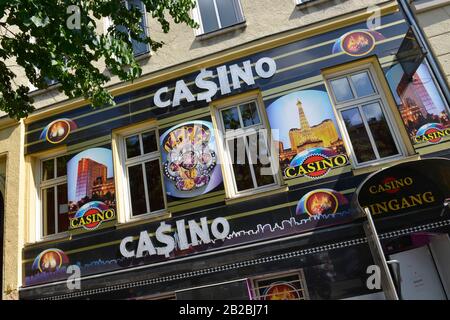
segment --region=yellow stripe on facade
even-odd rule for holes
[[[98,109],[88,113],[84,114],[71,118],[73,120],[77,120],[85,117],[89,115],[93,115],[103,111],[112,109],[118,107],[129,105],[129,104],[153,97],[155,93],[153,93],[131,100],[122,102],[117,104],[116,105]],[[300,49],[283,54],[273,57],[274,60],[278,60],[284,58],[303,52],[320,47],[321,46],[327,45],[335,42],[338,38],[337,39],[333,39],[325,42]],[[405,22],[404,20],[397,20],[397,21],[387,24],[380,26],[374,30],[380,30],[396,25],[401,24]],[[31,130],[27,131],[27,135],[41,130],[45,127],[40,127],[42,128],[38,128]],[[196,82],[192,81],[187,83],[188,87]],[[174,91],[175,88],[169,88],[169,92]],[[210,78],[216,78],[217,76],[216,74]],[[376,43],[383,43],[383,40]],[[134,90],[130,90],[131,93]],[[254,66],[254,63],[251,65]]]
[[[161,129],[167,128],[179,123],[180,122],[184,122],[191,119],[199,117],[206,116],[210,114],[210,110],[208,106],[203,108],[194,110],[189,112],[185,112],[177,115],[162,119],[158,120],[158,127]]]
[[[213,205],[222,202],[224,202],[225,197],[225,193],[222,194],[215,197],[213,197],[199,201],[195,201],[188,203],[175,206],[169,205],[169,210],[174,213],[175,213],[191,209],[198,207],[209,205]]]
[[[289,83],[285,85],[270,89],[262,92],[263,99],[266,100],[272,99],[287,94],[300,90],[303,90],[323,84],[324,84],[324,80],[321,74],[316,76]],[[388,67],[395,64],[397,62],[396,55],[390,55],[379,59],[380,63],[383,67]]]
[[[145,108],[135,112],[119,116],[112,118],[99,122],[80,128],[73,130],[73,133],[88,129],[117,120],[121,119],[146,112],[150,111],[157,108],[156,106],[153,107]],[[277,74],[297,68],[301,67],[317,62],[323,61],[345,54],[344,52],[338,53],[311,60],[299,64],[293,65],[279,70],[275,73]],[[383,40],[376,43],[384,43],[402,38],[403,38],[403,34],[399,36],[397,36]],[[43,140],[37,140],[27,144],[24,146],[27,147],[43,142]],[[84,116],[90,115],[89,113]],[[256,80],[259,77],[255,77]],[[131,103],[130,101],[126,104]]]
[[[316,83],[323,82],[323,78],[321,75],[317,75],[309,78],[299,80],[299,81],[292,82],[288,84],[269,89],[262,92],[263,99],[266,100],[270,98],[274,95],[279,93],[284,92],[293,88],[296,88],[308,86]]]
[[[206,194],[195,197],[195,199],[192,198],[174,201],[169,204],[175,206],[176,206],[187,203],[192,202],[199,200],[202,200],[218,196],[223,195],[225,195],[224,189],[219,191],[211,192]]]
[[[106,136],[99,137],[91,140],[76,144],[67,146],[67,152],[65,153],[71,153],[81,151],[85,148],[88,147],[93,147],[100,146],[104,144],[108,144],[111,143],[111,135],[104,135]]]
[[[253,216],[259,214],[265,213],[269,211],[273,211],[297,205],[298,201],[294,201],[273,206],[255,210],[230,215],[225,217],[228,220],[233,220],[245,217]],[[114,245],[118,245],[123,240],[117,240],[85,247],[72,250],[68,251],[64,251],[69,255],[74,253],[78,253],[91,250],[109,246]],[[348,190],[339,191],[340,193],[345,194],[352,193],[356,189],[346,189]],[[28,263],[34,261],[34,258],[30,259],[23,260],[23,264]],[[137,240],[140,236],[133,236],[133,240]],[[155,236],[154,231],[148,234],[151,236]],[[208,224],[211,224],[213,220],[208,220]],[[171,232],[176,231],[172,227]],[[188,229],[188,225],[185,225],[185,228]],[[64,240],[59,243],[65,242]],[[65,241],[70,241],[69,239]]]

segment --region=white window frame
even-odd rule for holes
[[[143,17],[145,24],[144,28],[144,33],[146,37],[148,37],[149,31],[148,17],[145,5],[146,4],[142,3],[143,7]],[[134,47],[133,49],[132,47],[135,58],[138,58],[145,57],[152,54],[152,50],[150,44],[146,44],[148,49],[147,52],[143,53],[137,54],[134,53]],[[110,26],[114,25],[114,24],[111,18],[112,17],[108,17],[104,19],[104,32],[105,34]],[[125,0],[126,5],[127,9],[129,4],[127,0]],[[128,31],[128,38],[131,40],[130,36]]]
[[[269,274],[253,277],[250,279],[251,281],[252,298],[255,300],[261,300],[262,296],[259,293],[259,289],[261,288],[258,284],[258,282],[263,281],[271,280],[275,281],[282,278],[290,276],[298,276],[298,281],[300,284],[301,290],[304,298],[299,300],[309,300],[309,293],[304,272],[303,269],[296,269],[298,270],[293,270],[282,272]]]
[[[198,36],[206,34],[204,30],[203,23],[200,10],[200,6],[198,0],[196,0],[196,5],[192,12],[193,19],[199,24],[199,28],[195,30],[196,35]],[[238,20],[235,25],[245,22],[245,18],[240,0],[230,0],[234,2],[235,6],[235,12],[238,17]],[[213,1],[216,15],[216,20],[218,24],[218,29],[211,31],[206,33],[214,33],[218,32],[224,28],[221,23],[218,9],[217,5],[216,0],[210,0]],[[226,27],[227,28],[233,27],[233,25]]]
[[[355,168],[361,168],[379,164],[395,160],[400,158],[404,158],[407,154],[406,148],[404,144],[398,127],[397,127],[395,119],[384,92],[374,69],[373,65],[369,63],[345,71],[332,74],[326,76],[326,84],[327,90],[332,100],[336,117],[338,121],[339,128],[341,132],[349,154],[352,160],[352,166]],[[392,156],[381,158],[374,141],[375,141],[369,128],[364,114],[361,109],[364,105],[372,104],[370,103],[379,103],[383,113],[398,152],[398,154]],[[342,111],[354,108],[358,108],[364,123],[366,131],[369,137],[376,159],[369,161],[359,163],[355,154],[352,143],[347,131],[342,115]],[[338,102],[335,96],[331,85],[331,81],[341,79],[346,77],[355,96],[356,91],[350,78],[353,75],[362,73],[367,72],[374,88],[375,93],[364,97],[356,97],[342,102]]]
[[[123,192],[125,212],[125,223],[166,215],[168,207],[162,167],[162,162],[160,149],[160,145],[158,142],[159,132],[157,127],[148,127],[148,128],[136,130],[124,133],[119,136],[119,153],[121,170],[123,185]],[[128,174],[128,167],[141,164],[143,168],[144,187],[145,193],[146,207],[151,209],[148,194],[148,186],[145,171],[145,163],[154,160],[159,160],[162,190],[163,194],[164,208],[159,210],[147,212],[139,215],[133,216],[132,212],[131,191]],[[127,138],[138,135],[141,151],[143,150],[142,134],[152,131],[155,132],[157,144],[157,151],[156,151],[127,159],[126,140]]]
[[[268,153],[271,163],[271,167],[279,165],[273,153],[271,140],[270,129],[265,114],[263,114],[263,103],[258,96],[254,96],[241,99],[222,105],[218,105],[215,109],[215,117],[218,131],[217,137],[219,153],[222,161],[223,172],[225,176],[225,186],[229,199],[239,198],[280,188],[282,184],[282,180],[279,173],[279,168],[273,175],[274,183],[267,185],[249,189],[238,191],[233,169],[231,156],[228,147],[227,141],[242,137],[247,137],[246,129],[267,129],[266,141]],[[260,124],[249,126],[242,128],[242,119],[239,111],[239,116],[241,124],[241,129],[234,130],[231,134],[227,134],[225,128],[222,116],[222,111],[236,107],[239,109],[239,106],[250,102],[254,102],[256,106],[258,114],[260,120]],[[249,161],[253,158],[250,154],[247,139],[244,140],[247,158]],[[250,165],[253,184],[257,184],[253,166]]]
[[[57,187],[60,185],[67,184],[67,173],[63,176],[57,178],[57,158],[64,156],[68,154],[59,154],[57,155],[53,155],[49,157],[45,157],[38,159],[37,163],[38,167],[39,165],[37,177],[39,182],[39,188],[37,189],[38,195],[38,204],[36,208],[37,234],[37,240],[49,240],[61,237],[69,234],[70,226],[68,230],[60,232],[57,232],[58,228],[58,220]],[[55,234],[45,235],[44,232],[47,224],[46,222],[46,218],[44,218],[43,205],[43,190],[53,187],[55,194],[55,200],[54,204],[55,208]],[[49,160],[54,160],[54,178],[43,181],[43,163]]]

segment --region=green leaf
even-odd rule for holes
[[[42,18],[41,18],[37,16],[34,16],[29,19],[34,23],[34,25],[37,27],[42,27],[46,26],[49,22],[49,21],[48,17]]]
[[[138,10],[127,10],[121,0],[84,1],[76,0],[70,2],[79,5],[81,9],[81,30],[67,28],[67,22],[66,1],[54,0],[0,0],[0,16],[6,25],[0,24],[0,110],[4,111],[12,118],[19,119],[25,117],[34,110],[33,101],[28,95],[30,88],[26,86],[17,87],[15,83],[30,83],[41,89],[46,87],[44,78],[57,80],[61,85],[57,88],[70,98],[83,97],[89,100],[94,107],[99,107],[114,104],[113,97],[105,88],[111,76],[118,76],[122,81],[133,80],[141,76],[142,70],[132,51],[131,39],[145,41],[155,51],[162,46],[163,42],[150,38],[142,39],[143,31],[140,24],[142,13]],[[148,14],[156,19],[165,33],[170,31],[170,23],[183,23],[191,27],[196,25],[189,15],[190,11],[195,5],[195,0],[143,0]],[[108,17],[122,28],[111,28],[107,35],[96,35],[99,21]],[[7,59],[14,59],[19,66],[23,68],[28,79],[17,81],[14,71],[19,68],[4,64]],[[105,73],[97,67],[100,60],[106,61],[109,73]],[[1,37],[6,31],[5,27],[15,32],[8,33],[8,37]]]

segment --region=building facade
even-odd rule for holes
[[[449,81],[450,77],[449,63],[450,55],[450,50],[445,44],[449,37],[449,24],[448,19],[450,15],[450,1],[416,1],[418,0],[412,2],[411,7],[416,17],[418,25],[422,28],[425,38],[429,43],[432,51],[436,58],[444,77]]]
[[[275,8],[269,0],[213,1],[201,1],[193,14],[202,27],[195,31],[176,25],[169,35],[159,34],[150,17],[143,22],[168,44],[155,54],[135,44],[145,74],[131,85],[112,78],[110,87],[117,105],[95,110],[83,100],[68,100],[50,90],[35,93],[38,109],[23,122],[0,130],[5,137],[0,148],[0,174],[5,171],[5,254],[14,253],[5,265],[3,297],[10,286],[12,298],[41,299],[384,299],[383,289],[367,287],[368,267],[376,264],[363,227],[364,219],[355,204],[356,191],[372,173],[391,166],[434,158],[449,159],[450,127],[448,85],[445,81],[445,58],[428,48],[433,42],[409,3],[394,1],[304,1],[282,0]],[[424,193],[400,200],[376,203],[371,207],[385,256],[415,267],[403,269],[402,298],[424,298],[445,299],[449,298],[450,217],[436,196]],[[395,179],[389,176],[373,193],[393,195],[413,184],[413,178]],[[422,279],[424,289],[410,288],[412,270],[426,271],[430,278]],[[443,172],[442,181],[449,181],[448,172]]]

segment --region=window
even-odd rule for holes
[[[58,84],[59,82],[58,80],[47,77],[44,77],[43,80],[48,87]],[[39,89],[30,82],[29,87],[30,85],[30,92],[35,91]],[[34,66],[34,68],[36,72],[37,76],[41,74],[41,69],[36,66]],[[35,44],[36,42],[36,38],[32,36],[30,38],[30,43]]]
[[[59,81],[57,80],[45,77],[44,80],[47,85],[47,86],[51,86],[59,83]]]
[[[43,79],[47,86],[48,87],[50,87],[59,84],[59,81],[57,80],[45,77]],[[36,91],[40,89],[34,85],[30,82],[29,84],[30,90],[30,92]]]
[[[44,75],[43,80],[47,87],[51,87],[51,86],[59,84],[59,81],[55,79],[49,78],[51,77],[45,77]],[[38,87],[34,86],[30,81],[30,91],[34,91],[38,90]],[[41,70],[39,68],[35,67],[35,68],[37,75],[39,75],[41,74]]]
[[[194,15],[200,26],[197,34],[203,34],[208,33],[228,27],[238,24],[244,21],[244,17],[239,0],[197,0],[197,5],[194,12]]]
[[[141,26],[144,31],[140,38],[145,39],[148,35],[147,16],[146,14],[145,5],[139,0],[128,0],[124,2],[127,9],[138,8],[142,13]],[[134,55],[139,56],[150,52],[150,48],[148,43],[141,42],[133,39],[130,36],[129,39],[131,41]],[[106,30],[110,27],[112,23],[111,19],[106,19]],[[125,33],[129,32],[122,26],[118,26],[117,29]]]
[[[64,232],[69,229],[69,211],[68,204],[67,181],[67,177],[66,166],[67,162],[70,158],[70,156],[61,156],[44,160],[40,162],[41,170],[40,188],[41,220],[42,222],[41,235],[45,237]]]
[[[355,166],[361,166],[399,157],[403,155],[402,146],[398,138],[399,134],[394,126],[390,110],[386,108],[387,104],[385,98],[378,85],[371,67],[336,76],[327,79],[327,87],[331,94],[337,113],[341,128],[344,134],[347,145]]]
[[[123,139],[124,164],[127,183],[129,212],[128,217],[130,219],[143,216],[153,215],[165,210],[166,206],[165,193],[162,181],[161,163],[159,149],[159,136],[156,130],[151,130],[126,136]]]
[[[287,273],[267,276],[255,277],[252,281],[253,288],[252,293],[255,300],[309,300],[304,274],[302,269],[296,271]]]
[[[217,136],[223,137],[221,146],[224,151],[223,160],[225,173],[228,177],[228,181],[233,183],[227,188],[230,197],[232,197],[254,193],[256,190],[263,191],[276,186],[280,184],[278,173],[274,172],[275,162],[270,154],[269,137],[257,100],[252,100],[217,109],[217,113],[220,120],[218,124],[219,128],[223,134]]]

